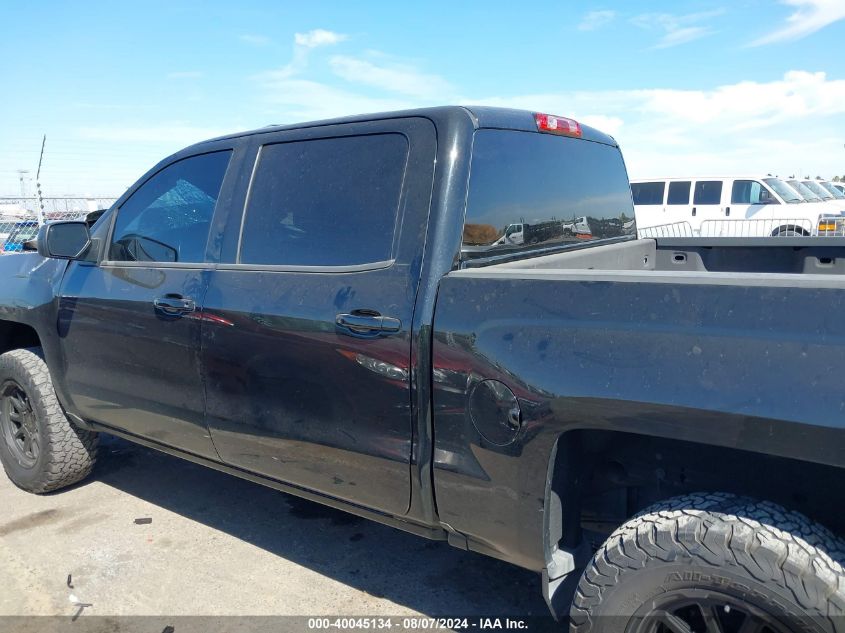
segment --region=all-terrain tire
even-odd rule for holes
[[[731,630],[731,623],[740,628],[744,617],[786,624],[790,630],[845,631],[845,541],[805,516],[775,504],[723,493],[701,493],[676,497],[647,508],[617,529],[598,550],[580,578],[570,612],[570,627],[574,632],[646,630],[649,621],[672,620],[665,629],[685,630],[681,624],[686,622],[692,631],[716,617],[720,621],[706,630]],[[686,600],[694,605],[681,608]]]
[[[95,463],[99,434],[78,428],[65,415],[56,397],[51,378],[40,348],[14,350],[0,355],[0,460],[10,480],[20,488],[33,493],[45,493],[72,485],[89,475]],[[18,394],[16,402],[25,401],[29,412],[29,427],[37,443],[37,454],[25,455],[12,445],[14,433],[10,434],[8,417],[9,409],[5,394]],[[21,391],[26,398],[20,397]]]

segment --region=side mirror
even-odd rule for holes
[[[75,259],[82,255],[90,243],[90,236],[86,222],[68,221],[66,222],[57,222],[46,224],[40,228],[37,240],[37,252],[44,257],[60,259]]]

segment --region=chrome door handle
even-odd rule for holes
[[[395,318],[382,316],[376,313],[374,314],[369,313],[349,314],[344,314],[336,315],[336,325],[343,329],[348,330],[355,334],[395,333],[400,331],[401,327],[401,321]]]
[[[156,309],[166,314],[173,315],[190,313],[196,311],[196,305],[193,299],[167,295],[166,296],[155,299],[153,304]]]

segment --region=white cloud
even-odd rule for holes
[[[333,45],[347,39],[346,35],[320,29],[316,29],[305,33],[295,33],[292,59],[284,66],[273,71],[261,73],[256,77],[262,78],[272,77],[276,81],[281,79],[294,77],[305,71],[308,66],[309,57],[313,50],[319,47]]]
[[[268,37],[263,35],[253,34],[244,34],[239,36],[240,40],[248,44],[259,47],[269,46],[273,41]]]
[[[377,64],[367,60],[348,56],[334,56],[329,60],[330,67],[335,74],[347,81],[421,99],[431,99],[448,101],[454,90],[444,79],[437,75],[420,72],[412,66],[405,64]]]
[[[272,105],[277,121],[286,122],[330,118],[346,115],[401,109],[446,102],[453,99],[454,90],[442,77],[420,71],[411,64],[397,61],[378,51],[366,51],[363,57],[336,55],[327,60],[328,70],[351,84],[348,89],[301,77],[309,65],[309,58],[314,48],[342,41],[347,36],[322,30],[296,35],[292,60],[283,67],[253,75],[252,80],[262,89],[264,102]],[[377,88],[385,96],[372,96],[371,88]]]
[[[273,105],[277,123],[284,123],[331,118],[348,115],[406,109],[419,104],[415,102],[398,97],[375,98],[367,95],[341,89],[316,81],[292,78],[271,72],[261,74],[255,77],[264,92],[264,98],[267,103]]]
[[[750,46],[757,46],[779,42],[799,39],[811,34],[833,23],[845,18],[845,0],[781,0],[782,4],[794,7],[798,9],[787,18],[785,26],[753,42]]]
[[[842,171],[843,151],[840,130],[845,112],[845,80],[830,79],[822,72],[789,71],[780,79],[769,82],[741,82],[703,90],[654,89],[616,91],[580,91],[535,94],[472,100],[477,103],[541,111],[572,117],[616,137],[623,149],[632,177],[748,172],[779,173],[806,171],[831,176],[835,170]]]
[[[612,10],[598,10],[594,11],[590,11],[583,16],[582,20],[578,26],[578,30],[586,31],[590,31],[598,29],[606,25],[615,19],[616,15],[616,12]]]
[[[346,35],[322,29],[315,29],[304,33],[296,33],[294,37],[295,44],[307,48],[314,48],[329,45],[334,45],[348,38]]]
[[[698,39],[713,33],[712,29],[702,23],[725,12],[721,9],[711,11],[679,15],[664,13],[650,13],[638,15],[631,19],[631,23],[643,29],[652,30],[656,29],[664,32],[663,36],[653,47],[659,49],[672,47]]]

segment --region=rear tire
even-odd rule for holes
[[[657,631],[763,631],[751,625],[766,623],[773,632],[803,630],[832,632],[845,630],[845,569],[845,542],[805,516],[769,502],[760,502],[724,493],[701,493],[674,498],[646,509],[616,530],[597,552],[580,579],[570,613],[572,630],[579,633],[598,630],[626,632]]]
[[[33,493],[45,493],[72,485],[90,474],[95,462],[98,440],[98,434],[78,428],[69,421],[60,407],[40,348],[14,350],[0,355],[0,460],[10,480],[20,488]]]

